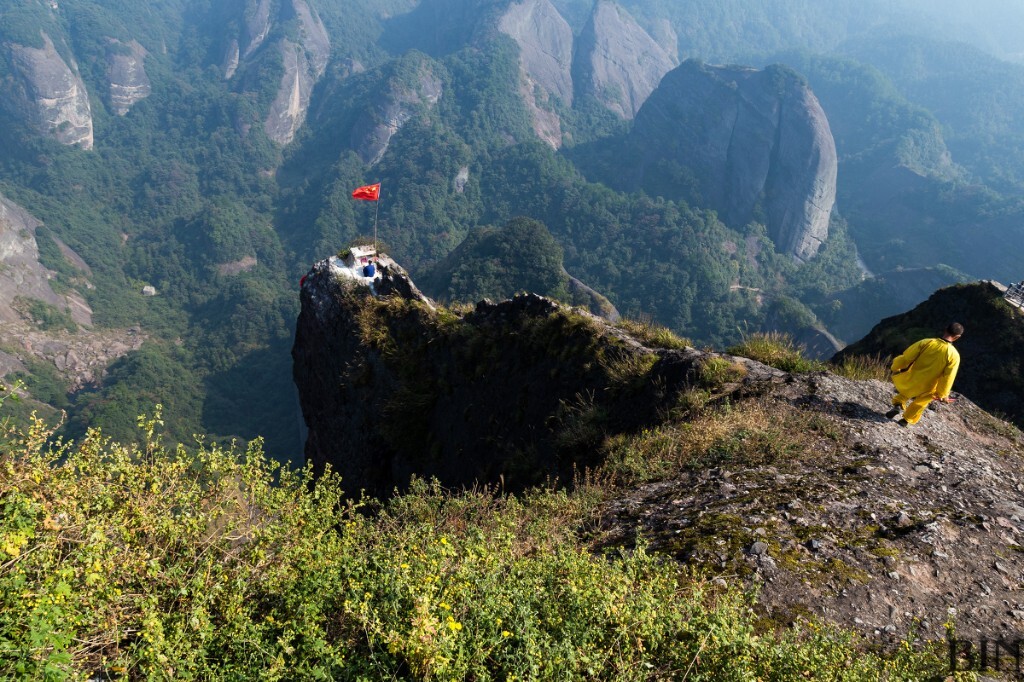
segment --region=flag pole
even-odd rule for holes
[[[377,254],[377,221],[379,209],[380,198],[378,192],[378,198],[375,202],[374,234],[374,250],[376,256]]]

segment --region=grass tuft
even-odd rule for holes
[[[755,333],[744,338],[742,342],[727,350],[731,354],[749,358],[784,371],[798,373],[803,373],[822,370],[826,367],[824,363],[809,359],[804,357],[802,348],[796,344],[789,335],[780,332]]]
[[[844,357],[842,362],[833,366],[833,371],[837,374],[847,378],[859,380],[868,380],[872,379],[887,381],[890,376],[889,362],[878,356],[864,356],[855,355]]]

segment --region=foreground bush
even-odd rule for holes
[[[140,422],[145,435],[140,446],[118,445],[91,431],[80,444],[47,445],[48,431],[40,424],[8,435],[0,459],[0,672],[6,678],[55,679],[97,676],[119,679],[678,679],[701,680],[790,679],[922,679],[939,664],[906,648],[887,660],[858,651],[849,635],[814,627],[777,634],[757,635],[749,599],[734,589],[715,589],[640,548],[611,558],[592,555],[574,533],[589,505],[586,495],[539,491],[520,499],[476,491],[453,496],[422,483],[383,506],[345,502],[337,477],[312,481],[308,472],[277,468],[254,445],[243,455],[203,444],[192,454],[159,445],[159,416]]]

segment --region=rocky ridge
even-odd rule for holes
[[[306,277],[293,357],[304,417],[309,428],[306,456],[320,471],[329,464],[354,488],[385,494],[414,475],[437,476],[447,486],[500,482],[510,489],[546,476],[567,480],[586,467],[612,464],[633,439],[656,438],[663,453],[692,447],[692,454],[647,481],[616,487],[592,525],[583,529],[596,548],[630,547],[641,538],[653,549],[729,581],[739,577],[758,590],[758,610],[779,625],[812,614],[880,638],[896,639],[912,632],[934,640],[945,637],[944,623],[952,614],[962,637],[1018,636],[1024,624],[1024,474],[1024,434],[965,399],[930,410],[916,427],[907,429],[884,416],[891,393],[888,383],[847,379],[827,372],[794,375],[745,358],[694,349],[654,348],[621,328],[529,294],[459,312],[436,308],[394,263],[371,285],[338,275],[323,260]],[[719,380],[708,383],[708,372],[725,368]]]
[[[759,465],[736,459],[635,488],[608,505],[598,533],[600,544],[619,545],[643,536],[655,548],[721,575],[741,575],[758,588],[761,613],[781,623],[810,613],[872,635],[895,638],[913,631],[926,638],[943,639],[950,615],[962,637],[1019,637],[1024,627],[1024,480],[1021,470],[1024,434],[988,414],[966,399],[928,411],[916,427],[903,428],[884,416],[892,390],[886,382],[849,380],[825,372],[741,389],[761,393],[759,408],[784,425],[802,423],[808,435],[798,452],[785,453]]]

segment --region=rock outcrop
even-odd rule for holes
[[[586,313],[529,293],[497,304],[482,300],[471,312],[460,314],[438,308],[422,296],[401,269],[394,265],[382,267],[383,278],[369,285],[342,274],[330,260],[317,263],[304,281],[294,347],[294,375],[308,432],[305,456],[321,472],[327,465],[341,474],[351,492],[363,489],[380,496],[407,484],[412,476],[437,476],[446,486],[501,481],[512,490],[551,478],[571,480],[574,468],[585,466],[601,433],[586,424],[594,413],[613,415],[607,429],[635,429],[655,418],[694,377],[707,353],[695,350],[647,349],[622,331]],[[637,361],[651,369],[644,377],[624,377],[620,369]],[[749,375],[779,373],[759,365]]]
[[[828,372],[789,377],[783,383],[747,383],[745,399],[735,394],[731,406],[735,426],[724,425],[741,439],[736,451],[710,449],[705,459],[660,480],[631,488],[606,504],[598,545],[617,549],[642,537],[649,547],[728,581],[739,575],[758,589],[758,613],[781,626],[808,615],[852,629],[875,641],[896,645],[906,635],[942,642],[946,636],[944,624],[952,615],[959,638],[1018,638],[1024,609],[1020,588],[1024,577],[1024,435],[966,399],[928,411],[917,426],[907,430],[884,416],[891,393],[888,383],[845,379]],[[699,421],[691,427],[697,432],[708,423]]]
[[[824,113],[809,87],[793,72],[777,65],[761,71],[740,67],[713,67],[690,60],[667,74],[638,113],[628,146],[642,157],[640,173],[667,161],[689,169],[705,206],[714,207],[728,224],[739,227],[755,219],[765,223],[777,249],[803,262],[815,255],[828,234],[830,215],[835,202],[837,165],[835,145]]]
[[[366,164],[373,165],[383,158],[393,136],[413,117],[434,107],[442,95],[443,85],[441,78],[435,73],[429,59],[424,58],[420,63],[412,82],[392,80],[389,86],[378,95],[374,103],[360,115],[352,130],[350,141],[352,147]]]
[[[648,33],[641,28],[626,10],[611,0],[599,0],[578,40],[574,65],[574,79],[577,91],[592,94],[609,109],[625,119],[632,119],[666,73],[677,64],[674,56],[661,47]]]
[[[110,38],[107,54],[107,73],[109,81],[109,96],[111,108],[116,115],[123,116],[127,114],[135,103],[149,96],[152,91],[151,84],[145,69],[144,62],[147,52],[136,40],[126,44]]]
[[[264,128],[268,136],[282,146],[290,143],[298,129],[304,122],[313,88],[324,72],[330,53],[330,43],[325,29],[320,19],[304,0],[292,0],[292,7],[299,20],[300,38],[298,44],[284,38],[279,45],[280,54],[284,64],[284,70],[277,95],[264,122]]]
[[[965,399],[934,407],[915,428],[905,429],[884,415],[891,394],[888,382],[850,380],[828,372],[789,374],[748,359],[697,350],[652,348],[617,327],[530,293],[461,313],[434,307],[392,263],[381,279],[363,283],[323,260],[305,279],[293,356],[296,381],[309,434],[306,456],[321,472],[327,465],[340,472],[349,491],[389,494],[415,476],[437,476],[444,485],[501,484],[511,490],[543,478],[567,480],[573,473],[604,464],[629,467],[629,458],[664,457],[667,464],[643,482],[602,488],[608,496],[599,520],[587,529],[596,550],[630,548],[642,537],[649,549],[730,581],[738,577],[757,587],[759,613],[781,626],[808,614],[893,642],[910,633],[941,641],[950,608],[961,636],[1013,636],[1024,613],[1019,587],[1024,577],[1024,434]],[[979,304],[975,296],[999,299],[981,285],[945,302],[955,308]]]
[[[69,65],[58,53],[50,36],[43,33],[44,44],[42,48],[13,45],[9,47],[16,80],[13,92],[15,107],[30,125],[41,134],[52,137],[63,145],[77,145],[84,149],[91,149],[94,143],[92,114],[87,90],[73,61]]]
[[[21,207],[0,196],[0,283],[0,323],[14,323],[22,318],[16,310],[15,301],[19,298],[40,301],[64,311],[70,308],[67,299],[54,292],[49,281],[51,273],[39,263],[39,253],[34,233],[41,223]],[[81,301],[71,308],[85,315],[77,321],[88,323],[88,307]]]
[[[535,132],[542,139],[556,149],[561,146],[561,123],[550,98],[557,97],[565,106],[571,106],[573,99],[572,67],[573,37],[571,27],[548,0],[524,0],[510,5],[498,22],[498,29],[516,42],[520,50],[520,92],[530,111]]]

